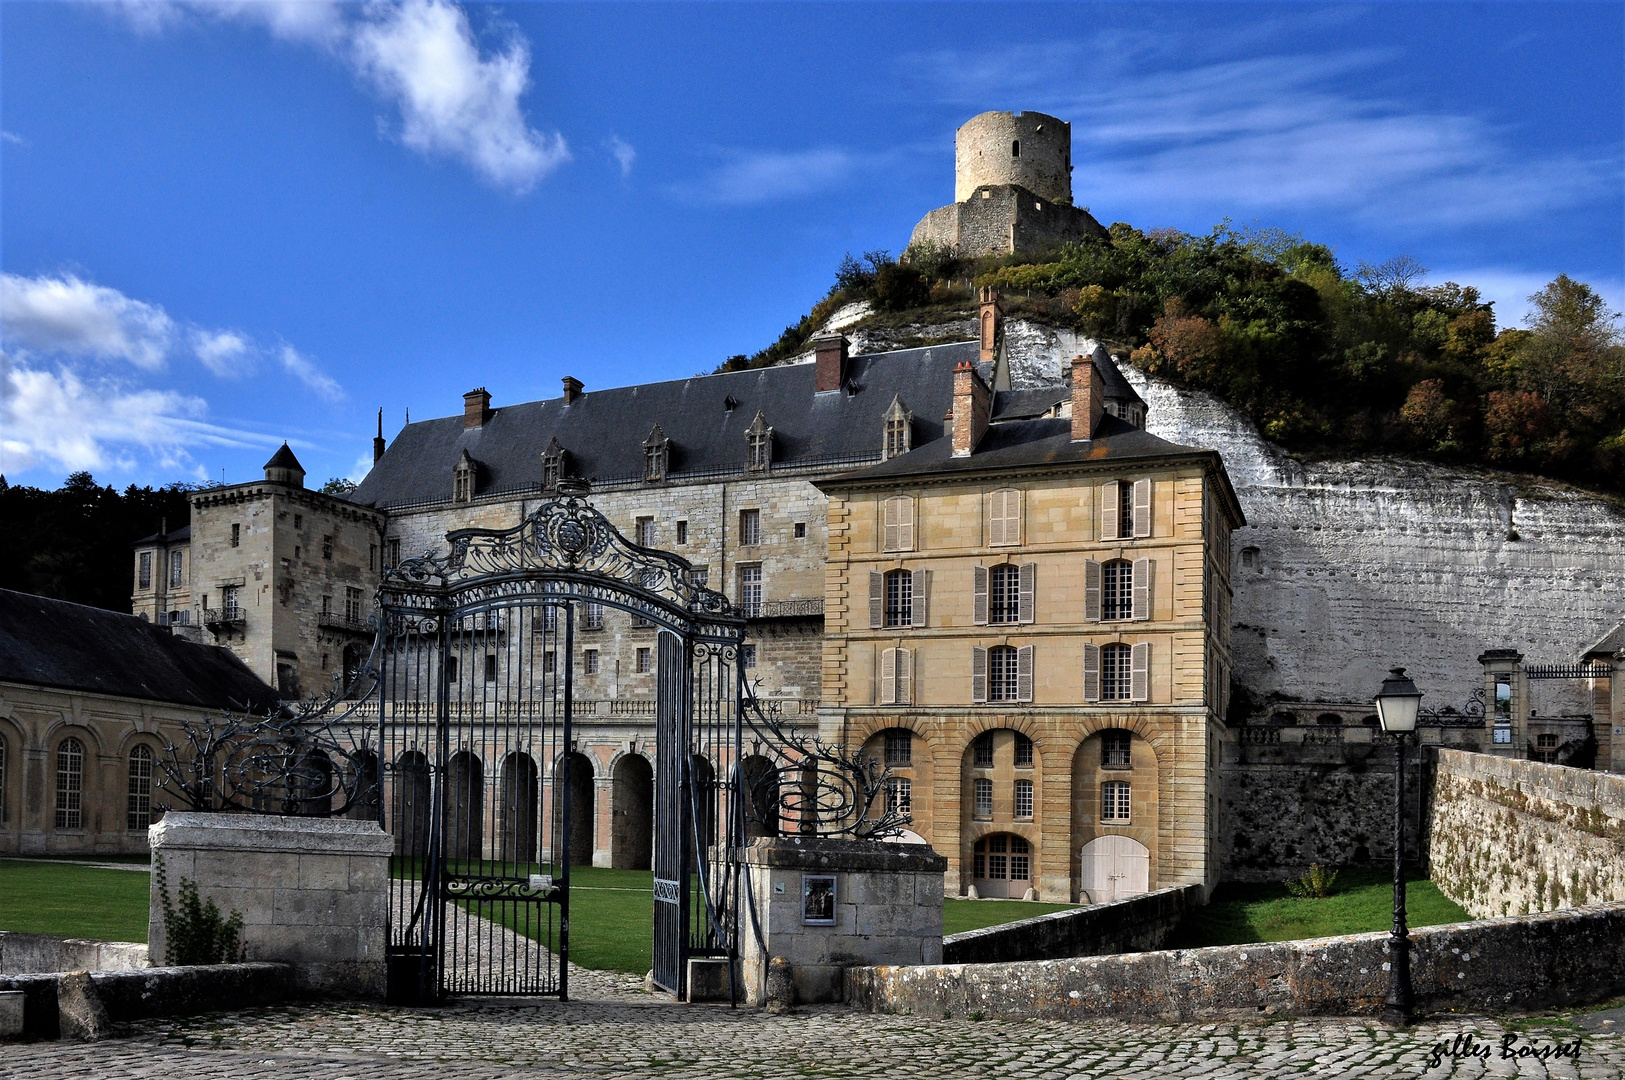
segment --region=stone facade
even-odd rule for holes
[[[983,185],[1014,185],[1024,187],[1040,198],[1053,202],[1070,203],[1072,192],[1071,132],[1069,123],[1041,113],[989,111],[978,115],[963,123],[955,135],[955,202],[964,202]]]
[[[1084,209],[1065,203],[1048,201],[1017,185],[988,185],[977,188],[966,200],[933,210],[922,219],[911,234],[910,245],[934,244],[944,246],[967,258],[1050,250],[1063,244],[1104,236],[1106,230]]]
[[[1439,753],[1431,803],[1430,874],[1440,889],[1474,915],[1482,918],[1625,900],[1625,777],[1536,762],[1443,750]]]

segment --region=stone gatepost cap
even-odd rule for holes
[[[149,828],[149,842],[152,849],[201,847],[276,852],[387,856],[393,853],[394,838],[383,830],[376,821],[235,813],[170,812]]]

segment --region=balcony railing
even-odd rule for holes
[[[743,612],[746,618],[777,618],[820,617],[824,615],[824,598],[798,598],[797,599],[769,600],[754,604],[743,604]]]
[[[205,608],[203,612],[203,624],[211,629],[226,628],[241,628],[245,622],[244,611],[240,605],[232,604],[219,609],[213,609]]]
[[[332,629],[360,635],[370,634],[372,630],[364,619],[354,618],[339,612],[328,611],[318,614],[318,626],[327,629]]]

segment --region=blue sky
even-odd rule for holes
[[[1332,246],[1347,265],[1408,253],[1445,278],[1479,285],[1515,323],[1527,294],[1561,271],[1591,282],[1621,307],[1625,257],[1625,5],[1605,4],[632,5],[390,3],[5,3],[0,6],[0,464],[8,481],[53,486],[75,468],[114,483],[249,479],[287,437],[316,481],[364,470],[377,408],[391,437],[409,408],[418,419],[460,412],[462,392],[483,384],[498,404],[556,396],[564,374],[598,387],[691,375],[766,345],[822,295],[843,252],[902,247],[916,220],[951,199],[954,127],[984,109],[1040,109],[1073,122],[1076,201],[1102,220],[1204,232],[1223,219],[1296,231]]]

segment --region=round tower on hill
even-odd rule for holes
[[[956,133],[956,173],[955,202],[964,202],[982,185],[1018,185],[1053,204],[1070,205],[1072,201],[1070,142],[1070,123],[1032,111],[1018,113],[991,111],[977,115],[961,126]]]

